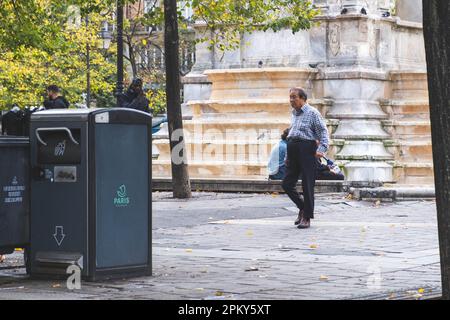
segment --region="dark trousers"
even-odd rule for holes
[[[315,156],[317,145],[315,141],[299,140],[301,141],[288,141],[287,148],[287,153],[288,163],[286,175],[282,183],[282,187],[289,197],[296,205],[300,210],[304,210],[304,217],[312,219],[314,218],[314,192],[316,173],[317,162]],[[302,199],[297,191],[296,187],[298,180],[301,176],[304,200]]]

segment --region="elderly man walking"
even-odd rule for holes
[[[293,109],[292,114],[291,128],[288,135],[287,142],[287,154],[286,161],[287,171],[282,183],[282,187],[292,201],[295,203],[299,210],[298,217],[295,222],[299,229],[310,228],[310,219],[314,219],[314,191],[316,174],[317,158],[324,156],[328,149],[329,143],[328,131],[324,120],[318,111],[307,103],[307,95],[303,88],[292,88],[290,91],[290,103]],[[301,175],[303,191],[303,197],[300,196],[296,189],[297,182]]]

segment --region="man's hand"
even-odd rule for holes
[[[320,152],[316,152],[315,156],[316,158],[320,158],[324,156],[324,154]]]

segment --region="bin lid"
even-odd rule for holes
[[[119,118],[124,119],[128,119],[132,122],[133,119],[139,118],[145,121],[151,121],[152,116],[150,114],[137,110],[126,108],[91,108],[87,109],[56,109],[40,111],[36,112],[31,115],[31,122],[40,121],[88,121],[89,119],[101,114],[108,115],[104,117],[99,117],[104,120],[95,122],[109,123],[104,119],[115,119]]]

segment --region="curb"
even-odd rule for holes
[[[264,193],[271,192],[284,193],[281,186],[281,181],[246,179],[197,179],[190,179],[191,189],[193,191],[213,192],[254,193]],[[336,193],[349,192],[351,188],[371,188],[380,187],[383,185],[378,182],[360,182],[316,180],[315,193]],[[172,182],[171,178],[154,178],[152,181],[152,191],[172,191]],[[297,183],[297,188],[301,193],[302,187],[301,180]]]
[[[434,187],[399,187],[395,188],[389,187],[380,187],[378,188],[350,188],[349,192],[352,194],[355,199],[360,200],[369,200],[392,201],[405,201],[410,200],[431,199],[435,199],[435,191]]]

